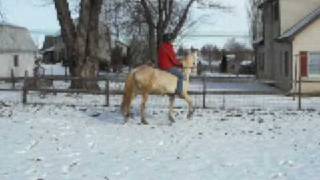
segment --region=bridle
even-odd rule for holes
[[[196,69],[198,67],[195,65],[191,66],[187,67],[189,66],[184,67],[186,66],[183,66],[183,69]]]
[[[195,66],[196,59],[194,63],[193,64],[195,65],[192,66],[190,66],[188,67],[189,66],[185,67],[183,65],[183,69],[191,69],[192,70],[197,68],[196,64]]]

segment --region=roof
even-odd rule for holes
[[[0,24],[0,26],[5,26],[15,28],[17,28],[26,29],[17,25],[13,24],[3,21],[1,21]]]
[[[314,11],[307,16],[292,27],[287,31],[280,36],[279,39],[281,40],[290,39],[295,36],[302,31],[311,24],[315,21],[320,17],[320,7]]]
[[[7,52],[33,52],[37,51],[37,48],[35,44],[32,39],[30,32],[25,28],[21,27],[11,24],[2,22],[1,24],[0,22],[0,53]]]
[[[52,52],[56,49],[55,46],[52,46],[48,48],[42,50],[42,53],[51,52]]]

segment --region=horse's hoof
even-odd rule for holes
[[[124,119],[124,123],[122,124],[127,124],[129,120],[129,118],[125,117]]]
[[[195,109],[194,109],[188,113],[187,118],[188,119],[190,120],[192,117],[195,111]]]
[[[148,125],[149,123],[145,120],[141,120],[141,123],[144,125]]]

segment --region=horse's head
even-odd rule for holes
[[[196,50],[195,52],[189,53],[187,54],[182,62],[184,70],[184,72],[191,74],[189,73],[195,73],[197,72],[198,56]]]

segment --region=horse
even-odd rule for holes
[[[125,118],[125,123],[127,123],[131,115],[131,105],[137,95],[142,95],[142,101],[140,109],[141,119],[141,124],[148,124],[148,123],[145,117],[145,113],[146,103],[150,94],[157,95],[165,95],[169,96],[169,119],[171,123],[174,123],[175,121],[173,117],[173,110],[175,97],[175,93],[177,86],[178,78],[168,72],[152,67],[148,65],[141,65],[133,70],[128,76],[125,84],[124,93],[121,106],[121,111]],[[188,111],[187,118],[190,119],[194,112],[193,104],[192,99],[188,93],[189,87],[189,79],[191,74],[197,70],[197,52],[193,52],[186,55],[182,60],[184,78],[183,87],[183,92],[181,98],[187,102],[188,106]]]

